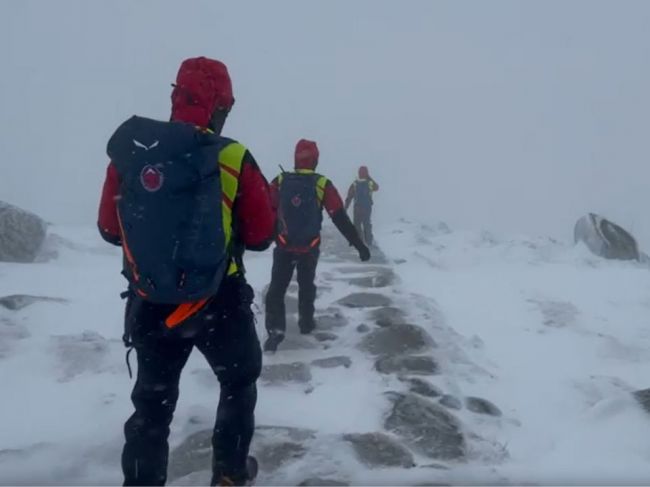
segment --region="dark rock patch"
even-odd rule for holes
[[[333,479],[325,478],[313,477],[315,478],[310,478],[306,479],[297,485],[303,487],[316,486],[349,486],[350,484],[346,482]]]
[[[401,380],[409,384],[409,390],[414,393],[419,394],[426,397],[435,398],[442,396],[443,392],[436,386],[425,380],[418,378],[402,378]]]
[[[177,479],[198,471],[211,470],[212,446],[212,442],[213,429],[205,429],[188,436],[180,445],[172,450],[169,457],[168,470],[168,476],[170,481]]]
[[[16,294],[18,295],[12,295],[0,297],[0,306],[13,311],[22,309],[32,304],[39,302],[68,303],[67,299],[40,296],[24,295]]]
[[[444,408],[433,402],[414,394],[403,394],[391,393],[390,398],[393,403],[393,408],[385,422],[385,428],[404,440],[408,445],[430,458],[448,460],[464,458],[465,452],[465,442],[459,421]]]
[[[330,368],[343,367],[348,368],[352,365],[352,361],[350,357],[346,356],[335,356],[331,357],[313,360],[311,363],[314,366],[322,368]]]
[[[382,307],[389,306],[391,302],[390,298],[381,294],[360,292],[351,294],[339,300],[338,303],[344,306],[352,308],[359,308]]]
[[[634,392],[633,395],[646,412],[650,413],[650,388],[646,389],[640,390]]]
[[[312,378],[310,369],[307,364],[300,362],[293,362],[295,363],[277,364],[272,364],[263,366],[261,375],[261,379],[266,383],[272,385],[278,385],[286,383],[308,383]]]
[[[457,397],[450,395],[445,394],[439,400],[440,404],[450,409],[457,410],[462,409],[462,402]]]
[[[368,325],[361,323],[363,324],[359,324],[356,329],[358,333],[366,333],[370,331],[370,327]]]
[[[415,465],[414,458],[410,451],[397,441],[387,434],[378,432],[373,433],[355,434],[348,434],[344,436],[345,440],[351,443],[358,459],[365,465],[371,468],[378,468],[393,467],[410,468]]]
[[[317,331],[312,334],[317,341],[322,342],[334,341],[334,340],[338,339],[338,335],[335,334],[330,332],[321,331]]]
[[[384,327],[401,324],[405,323],[406,316],[403,310],[393,307],[383,307],[372,311],[370,314],[371,319],[380,327]]]
[[[317,328],[318,330],[329,331],[339,328],[344,327],[349,323],[347,319],[339,310],[335,310],[330,313],[322,315],[316,317]]]
[[[375,355],[387,355],[391,356],[399,354],[412,353],[419,353],[432,348],[435,344],[433,340],[425,330],[418,326],[410,324],[401,324],[376,329],[364,337],[360,345],[360,349]]]
[[[468,410],[478,414],[483,414],[498,417],[502,416],[501,410],[495,405],[491,402],[485,399],[476,397],[467,397],[465,400],[465,404]]]
[[[375,367],[378,372],[386,374],[394,373],[420,375],[433,375],[438,373],[439,369],[438,365],[432,357],[428,356],[416,356],[409,355],[405,356],[392,356],[380,357],[375,363]]]

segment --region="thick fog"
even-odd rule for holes
[[[270,180],[280,163],[290,167],[295,141],[302,137],[317,139],[321,152],[320,169],[345,193],[360,164],[366,164],[381,187],[376,206],[377,218],[385,222],[396,217],[444,220],[457,227],[541,234],[570,239],[574,221],[589,210],[601,213],[633,231],[650,248],[650,136],[650,2],[638,1],[360,1],[171,1],[3,0],[0,6],[0,199],[34,210],[55,223],[93,223],[106,164],[105,145],[113,129],[131,114],[168,118],[170,89],[179,63],[185,57],[205,55],[228,63],[237,100],[224,132],[248,145]]]

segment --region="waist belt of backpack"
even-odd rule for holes
[[[172,329],[178,326],[191,317],[203,309],[215,296],[211,296],[197,301],[184,303],[180,304],[165,320],[165,324],[167,328]],[[241,254],[237,254],[231,258],[231,263],[229,264],[227,274],[223,279],[243,274],[243,260]]]
[[[319,236],[313,239],[308,246],[292,246],[288,245],[288,241],[284,235],[280,234],[278,237],[278,241],[283,250],[290,252],[297,253],[307,253],[311,251],[318,246],[322,238]]]

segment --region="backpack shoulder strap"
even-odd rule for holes
[[[329,181],[328,178],[322,175],[317,175],[318,177],[316,182],[316,186],[317,196],[320,204],[322,205],[324,197],[326,187]]]
[[[241,172],[243,161],[247,148],[241,144],[226,138],[226,144],[221,150],[219,154],[219,164],[221,177],[222,195],[222,211],[223,225],[227,244],[230,245],[232,241],[233,218],[232,211],[239,185],[239,177]],[[228,275],[234,274],[240,269],[233,259],[228,270]]]

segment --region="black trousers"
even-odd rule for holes
[[[372,206],[367,207],[359,205],[355,205],[353,213],[353,222],[358,234],[364,241],[366,245],[371,245],[373,241],[371,218],[372,212]]]
[[[213,436],[213,486],[225,475],[237,482],[244,482],[246,475],[246,460],[254,430],[254,413],[257,397],[256,382],[261,370],[261,350],[251,309],[253,291],[242,277],[225,279],[217,296],[198,314],[172,331],[165,329],[164,320],[175,309],[174,305],[148,303],[138,298],[131,298],[127,305],[126,326],[136,350],[138,368],[136,381],[131,397],[136,410],[125,424],[124,430],[126,442],[122,454],[124,485],[164,485],[167,477],[169,428],[179,394],[179,383],[181,372],[195,345],[205,357],[220,382],[221,389]],[[194,330],[194,336],[180,335],[184,328]]]
[[[266,328],[269,334],[286,331],[285,295],[295,269],[297,270],[297,279],[299,287],[298,297],[299,305],[299,326],[302,333],[310,333],[315,326],[314,319],[316,292],[315,276],[320,250],[317,248],[305,253],[288,252],[277,246],[274,251],[271,282],[266,297],[265,307],[266,311]]]

